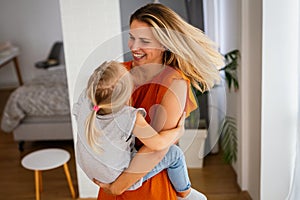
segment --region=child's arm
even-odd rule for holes
[[[138,137],[141,142],[150,149],[153,150],[157,151],[162,150],[170,146],[182,136],[184,132],[184,127],[185,113],[182,115],[176,128],[159,132],[159,133],[152,128],[147,122],[140,112],[138,112],[136,122],[133,130],[133,134],[137,137]]]
[[[168,150],[168,148],[161,151],[151,151],[147,146],[143,146],[134,157],[131,161],[129,166],[113,183],[109,184],[103,184],[96,180],[93,181],[107,192],[117,195],[121,194],[142,177],[145,175],[158,164],[160,160],[164,157]],[[161,103],[161,105],[165,112],[162,113],[160,108],[152,119],[154,128],[158,130],[162,128],[164,130],[168,130],[178,126],[178,122],[183,112],[185,106],[187,94],[187,85],[185,81],[179,80],[174,82],[166,93]]]

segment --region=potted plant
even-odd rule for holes
[[[237,160],[237,126],[235,118],[227,115],[226,114],[224,118],[222,121],[219,129],[220,141],[220,145],[223,152],[223,158],[225,162],[225,163],[229,163],[231,164]],[[228,90],[231,91],[232,86],[235,92],[239,89],[239,85],[237,73],[237,69],[240,56],[240,54],[239,50],[234,50],[224,55],[225,61],[225,66],[219,71],[224,71],[225,75],[225,79],[227,83],[228,87]]]
[[[220,136],[220,145],[223,152],[223,158],[226,163],[232,163],[236,161],[237,157],[237,127],[235,118],[225,114],[225,116],[221,122],[220,126],[218,133]],[[209,125],[208,108],[208,92],[202,93],[194,88],[194,91],[201,109],[193,112],[191,114],[186,121],[186,131],[193,132],[206,130]],[[240,56],[239,50],[233,50],[224,55],[225,61],[225,66],[219,70],[224,71],[225,77],[228,86],[229,92],[233,88],[236,92],[239,88],[237,72],[238,63]],[[203,151],[204,142],[202,142],[202,145],[198,151],[203,153],[202,158],[204,157],[204,149]],[[184,146],[192,145],[188,143]],[[205,140],[206,134],[202,139]],[[194,156],[190,158],[195,160]],[[200,160],[201,155],[198,155]]]

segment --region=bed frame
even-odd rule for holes
[[[18,126],[13,130],[13,134],[14,140],[18,142],[20,151],[24,151],[24,143],[27,141],[42,141],[69,140],[73,140],[73,137],[71,121],[71,116],[70,115],[66,116],[60,116],[38,117],[30,117],[26,116]],[[60,41],[56,41],[53,45],[49,53],[48,59],[54,59],[58,61],[57,65],[58,64],[63,65],[65,64],[64,56],[63,43]],[[44,68],[51,67],[48,66]]]
[[[58,117],[29,119],[24,120],[17,128],[15,128],[13,132],[14,140],[18,142],[18,146],[20,152],[24,150],[24,145],[25,141],[46,141],[53,140],[51,141],[60,140],[73,140],[73,135],[72,130],[71,121],[69,116],[60,117],[62,116]]]

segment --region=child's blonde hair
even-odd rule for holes
[[[126,69],[121,63],[114,61],[105,62],[98,67],[89,78],[86,92],[88,97],[92,104],[92,110],[86,121],[85,128],[85,134],[89,145],[97,152],[101,151],[101,148],[99,148],[99,136],[101,135],[101,131],[96,129],[95,124],[96,114],[106,114],[118,111],[129,101],[133,88],[133,83],[131,77],[129,73]]]

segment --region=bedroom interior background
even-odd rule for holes
[[[243,63],[244,73],[249,74],[249,78],[254,78],[255,81],[260,81],[257,78],[257,71],[261,70],[259,63],[259,54],[260,46],[256,42],[249,44],[249,41],[259,41],[260,28],[259,23],[261,20],[260,16],[260,12],[262,1],[260,0],[247,0],[237,7],[241,10],[242,14],[242,31],[244,35],[242,37],[243,49],[244,59]],[[256,124],[257,120],[256,119],[258,115],[252,109],[256,100],[256,93],[252,89],[247,87],[247,79],[243,81],[243,88],[246,84],[246,90],[248,94],[242,94],[242,99],[243,99],[251,94],[250,102],[245,106],[246,110],[250,108],[250,112],[246,119],[243,119],[243,130],[248,127],[244,127],[245,124],[250,127],[251,136],[246,134],[243,142],[243,146],[246,147],[245,151],[243,151],[243,157],[246,160],[242,162],[242,171],[248,175],[243,174],[244,178],[241,182],[243,188],[250,188],[251,194],[254,194],[254,198],[259,196],[259,191],[256,190],[256,186],[259,185],[259,181],[256,180],[256,174],[259,172],[257,167],[249,164],[253,161],[257,161],[256,150],[251,153],[247,152],[247,148],[248,147],[253,145],[253,143],[256,148],[257,134],[257,128],[251,128]],[[13,72],[8,69],[8,76],[2,78],[1,76],[0,81],[4,80],[9,77],[9,80],[12,80],[13,83],[16,82]],[[6,20],[10,15],[6,13],[5,17],[2,17],[3,12],[0,12],[1,18],[0,19],[1,25],[5,25],[2,20]],[[91,47],[91,44],[86,45],[86,42],[91,42],[88,40],[81,43],[86,52],[87,51],[92,48],[86,48],[86,46]],[[51,45],[49,42],[49,45],[42,54],[38,58],[32,59],[35,61],[42,57],[46,54]],[[274,5],[274,1],[264,1],[266,2],[265,6],[270,8]],[[85,7],[83,4],[77,7],[78,11],[79,10]],[[0,32],[2,37],[5,30],[1,28]],[[15,5],[14,10],[22,9]],[[12,36],[19,31],[17,29],[16,32],[11,32]],[[272,160],[273,164],[277,162],[277,160]],[[266,191],[271,188],[262,188]],[[76,9],[76,5],[73,7],[71,6],[72,9]],[[3,75],[4,71],[1,71],[0,75]],[[93,37],[94,41],[97,41],[97,39]],[[278,8],[284,8],[279,5]],[[2,5],[6,5],[1,3],[1,11]],[[29,37],[26,33],[25,37]],[[31,42],[33,38],[29,38]],[[80,43],[76,45],[80,47]],[[269,157],[266,161],[270,161]],[[28,10],[24,4],[23,9],[24,7]],[[77,55],[82,58],[80,54]],[[70,17],[70,15],[64,17]],[[30,74],[27,71],[26,74]],[[281,184],[287,184],[285,182]],[[2,87],[6,84],[1,85]],[[108,23],[107,25],[112,25]],[[85,32],[85,37],[87,34]],[[294,8],[295,6],[290,7]]]
[[[52,1],[42,0],[32,0],[28,2],[24,1],[8,1],[2,0],[0,10],[0,23],[1,27],[0,32],[0,42],[10,41],[13,45],[18,46],[20,50],[20,54],[18,57],[21,74],[24,82],[32,79],[39,71],[34,66],[36,62],[48,55],[49,50],[55,41],[63,41],[59,5],[59,0]],[[18,85],[14,69],[11,63],[0,69],[0,88],[16,88]]]
[[[91,42],[99,41],[96,37],[96,39],[85,41],[83,42],[79,45],[80,42],[75,42],[75,44],[79,46],[81,48],[86,48],[86,46],[92,47],[90,46],[92,46]],[[42,57],[47,54],[47,52],[49,49],[51,45],[50,43],[48,46],[49,48],[46,50],[45,50],[44,54],[40,56],[32,61],[32,65],[33,67],[33,63],[38,60]],[[90,32],[92,31],[90,26],[89,28],[88,26],[85,33],[90,34],[91,34]],[[73,5],[68,8],[76,10],[76,6],[74,3]],[[26,5],[21,5],[26,8],[25,11],[25,12],[29,12],[30,9],[25,7],[27,6]],[[87,5],[85,6],[80,5],[84,10],[84,8],[89,9]],[[111,24],[108,22],[104,22],[104,23],[108,23],[111,27]],[[105,2],[104,4],[100,4],[107,6]],[[32,35],[31,33],[27,33],[28,35]],[[79,55],[79,59],[81,57],[82,55]],[[109,34],[115,34],[116,32],[112,33]],[[146,1],[146,3],[149,2],[151,1]],[[42,6],[38,4],[37,6]],[[52,24],[52,22],[48,22],[51,24]],[[77,50],[73,50],[71,51],[75,51]],[[71,15],[67,16],[68,17],[71,17],[69,16]],[[29,6],[27,4],[28,8]],[[74,36],[77,37],[77,36],[78,35]],[[174,6],[176,5],[171,5]],[[71,27],[66,27],[69,28]],[[72,73],[74,72],[69,72]],[[89,18],[88,20],[90,20]],[[40,50],[39,52],[41,52]],[[179,7],[180,9],[180,6]],[[21,10],[21,7],[20,8]],[[24,13],[24,10],[23,11]],[[85,44],[86,43],[88,44]]]
[[[19,48],[20,52],[18,58],[22,77],[24,81],[24,87],[17,88],[18,86],[14,70],[10,63],[1,69],[0,78],[0,88],[14,90],[6,106],[7,111],[1,120],[1,129],[7,132],[13,132],[14,139],[19,142],[19,150],[23,150],[24,141],[57,140],[68,140],[72,139],[71,123],[69,115],[70,115],[65,71],[63,50],[61,51],[60,58],[61,63],[56,69],[61,72],[55,72],[54,67],[50,70],[39,69],[34,65],[39,61],[45,59],[49,55],[49,51],[54,43],[58,41],[62,41],[62,32],[59,7],[59,0],[49,2],[44,0],[40,1],[33,0],[29,2],[17,1],[2,1],[0,11],[0,22],[1,26],[0,35],[0,41],[8,41]],[[57,110],[60,114],[53,118],[49,115]],[[41,89],[40,94],[50,95],[48,99],[36,92]],[[28,119],[26,113],[30,113],[35,116]],[[60,97],[52,97],[56,93]],[[19,122],[23,123],[15,129]],[[25,95],[21,97],[21,91]],[[64,112],[65,117],[61,116]],[[31,26],[35,23],[35,27]],[[7,18],[11,19],[8,22]],[[37,109],[42,108],[42,110]]]

